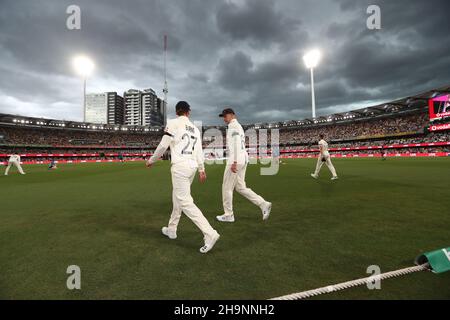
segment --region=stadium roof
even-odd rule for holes
[[[446,94],[450,94],[450,86],[443,87],[431,90],[415,95],[377,105],[355,110],[348,111],[314,118],[309,118],[301,120],[291,120],[273,123],[255,124],[249,125],[246,127],[264,128],[271,129],[269,128],[295,127],[307,125],[315,125],[319,124],[352,121],[359,119],[363,120],[366,119],[381,116],[387,116],[402,113],[416,112],[424,108],[428,108],[428,103],[429,99]]]
[[[162,130],[162,127],[136,126],[105,124],[99,124],[62,120],[41,118],[7,114],[0,114],[0,124],[33,127],[58,128],[61,129],[65,128],[70,129],[104,131],[108,131],[137,132],[135,133],[144,132],[158,132]]]

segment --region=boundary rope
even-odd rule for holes
[[[421,265],[402,269],[385,273],[378,275],[359,279],[328,286],[315,289],[292,294],[270,299],[268,300],[299,300],[316,296],[326,294],[359,286],[367,284],[377,280],[381,281],[387,279],[401,276],[417,272],[430,270],[430,265],[427,263]]]

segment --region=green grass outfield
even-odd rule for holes
[[[61,165],[58,171],[48,171],[45,166],[24,166],[27,176],[19,176],[13,167],[9,177],[0,176],[0,299],[265,299],[367,276],[366,269],[369,265],[379,265],[384,272],[412,266],[414,258],[421,253],[450,246],[450,158],[435,159],[343,159],[334,161],[341,179],[335,182],[329,180],[330,174],[324,165],[320,180],[313,180],[309,175],[315,165],[314,159],[288,160],[277,176],[260,176],[258,166],[250,166],[247,172],[247,184],[274,204],[271,218],[263,223],[259,209],[238,195],[235,196],[235,214],[237,219],[234,224],[221,224],[214,219],[221,211],[221,189],[223,165],[207,166],[208,182],[202,186],[196,181],[193,186],[194,199],[205,215],[222,236],[213,251],[205,256],[197,252],[202,243],[202,235],[188,218],[183,215],[179,228],[177,241],[171,241],[161,235],[161,227],[166,225],[171,209],[171,189],[169,163],[159,163],[151,170],[145,168],[143,163],[76,164]],[[426,271],[382,282],[382,289],[369,291],[365,286],[319,297],[335,299],[450,299],[450,273],[438,275]],[[66,287],[66,270],[69,265],[81,266],[82,289],[70,291]]]

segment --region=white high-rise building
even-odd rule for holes
[[[86,95],[86,99],[85,122],[100,124],[108,124],[108,102],[106,93],[92,93]]]
[[[124,93],[125,117],[125,125],[142,125],[142,121],[143,117],[141,105],[141,91],[133,89],[130,89]]]
[[[154,90],[150,89],[145,89],[142,94],[142,103],[144,118],[143,124],[147,126],[154,126],[163,125],[162,119],[162,115],[159,109],[158,102],[158,98]]]
[[[86,118],[85,122],[91,123],[102,124],[123,124],[123,108],[124,110],[123,102],[123,98],[119,96],[116,92],[108,92],[104,93],[93,93],[86,95]]]
[[[128,125],[157,126],[164,126],[164,109],[158,97],[153,89],[146,89],[142,91],[133,89],[130,89],[124,93],[125,117],[125,124]]]

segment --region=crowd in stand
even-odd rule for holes
[[[28,128],[18,127],[12,127],[2,126],[0,129],[0,135],[3,136],[3,143],[23,145],[49,145],[53,146],[60,145],[99,145],[110,146],[153,145],[158,142],[160,138],[160,134],[122,132],[108,131],[90,131],[67,129]]]
[[[34,128],[12,127],[4,126],[0,128],[0,136],[4,137],[4,143],[12,144],[31,145],[90,145],[121,146],[142,145],[156,147],[161,137],[161,133],[142,133],[99,131],[88,131],[67,129]],[[315,143],[319,134],[325,134],[327,141],[342,139],[357,139],[361,137],[384,135],[390,135],[407,132],[422,132],[427,125],[427,115],[424,113],[403,116],[369,120],[359,122],[355,121],[343,124],[318,125],[313,127],[302,127],[295,129],[280,129],[280,144],[304,144]],[[270,140],[270,131],[268,139]]]
[[[145,148],[123,149],[124,148],[116,149],[106,149],[99,147],[87,149],[79,149],[81,148],[72,149],[67,147],[63,148],[37,148],[15,147],[0,147],[0,154],[4,154],[11,153],[12,150],[20,154],[75,154],[79,155],[84,154],[90,154],[94,153],[103,154],[112,154],[110,153],[119,154],[125,154],[148,153],[155,148],[151,148],[143,149]]]
[[[414,114],[409,116],[379,119],[374,119],[369,121],[359,122],[354,121],[350,123],[343,124],[325,125],[307,128],[302,128],[290,130],[284,130],[280,131],[280,144],[302,144],[315,143],[319,134],[324,134],[327,140],[357,139],[362,137],[366,137],[384,135],[393,135],[408,132],[422,132],[427,125],[427,118],[426,114]]]
[[[404,133],[424,133],[424,129],[428,126],[429,122],[426,114],[413,114],[400,117],[395,117],[375,119],[362,121],[355,121],[339,124],[324,124],[294,128],[279,128],[279,144],[284,146],[295,145],[305,145],[316,144],[320,134],[324,134],[327,141],[331,143],[336,140],[360,140],[366,137],[374,137],[391,136]],[[210,142],[210,139],[206,141],[208,146],[220,147],[224,142],[224,138]],[[249,136],[253,133],[256,133],[256,137],[249,138],[249,143],[254,144],[252,141],[260,138],[259,132],[255,130],[249,130],[245,133]],[[270,145],[273,132],[267,129],[267,141]]]
[[[76,154],[81,157],[62,157],[59,159],[74,160],[81,158],[82,154],[98,153],[100,157],[92,157],[92,160],[99,159],[115,159],[116,156],[108,156],[107,153],[126,154],[146,154],[153,151],[160,141],[162,133],[89,131],[65,129],[29,128],[21,127],[0,126],[0,154],[9,154],[13,151],[23,154],[55,154],[55,158],[60,154]],[[345,148],[368,147],[424,143],[450,142],[450,131],[438,133],[425,133],[424,130],[429,124],[425,113],[394,117],[357,121],[341,124],[328,124],[292,129],[280,128],[279,133],[279,139],[280,150],[310,149],[315,151],[319,135],[323,133],[331,148]],[[418,152],[448,152],[449,147],[443,147],[429,148],[412,148]],[[213,144],[208,139],[204,139],[204,146],[223,148],[224,136]],[[392,136],[403,133],[409,133],[405,138]],[[401,152],[413,152],[404,147]],[[375,153],[379,151],[366,150],[365,153]],[[269,130],[267,140],[270,144],[271,139]],[[82,159],[89,160],[89,156]],[[355,151],[343,151],[349,153]]]

